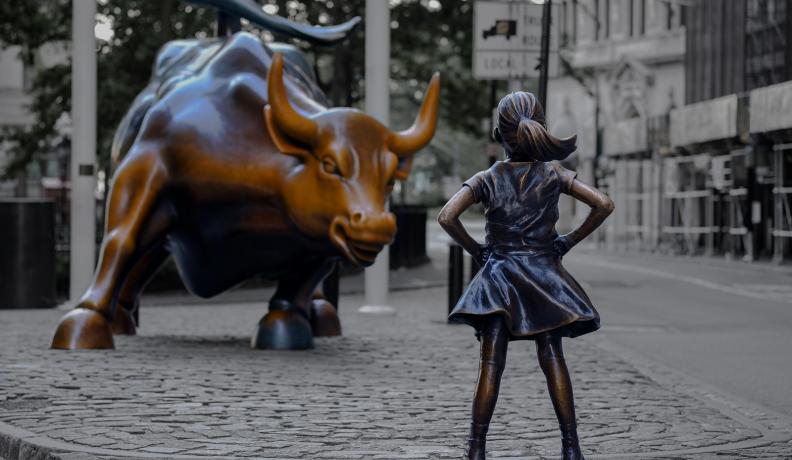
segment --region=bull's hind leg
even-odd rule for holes
[[[341,326],[339,318],[337,314],[337,305],[333,305],[330,299],[338,300],[338,278],[339,262],[335,261],[323,281],[319,283],[313,295],[310,305],[310,322],[314,337],[328,337],[341,335]]]
[[[334,260],[315,260],[294,266],[288,275],[280,280],[278,287],[269,304],[269,311],[258,324],[251,342],[252,348],[267,349],[306,349],[313,348],[313,332],[310,321],[312,296],[317,286],[332,269]]]
[[[314,337],[329,337],[341,335],[341,326],[339,318],[337,314],[336,307],[327,300],[321,292],[317,292],[312,299],[310,307],[310,323]]]
[[[139,301],[142,291],[162,264],[167,258],[169,253],[162,245],[158,245],[143,255],[126,278],[118,298],[117,304],[111,325],[112,333],[116,335],[136,335],[137,324],[133,317],[139,306]]]
[[[126,278],[142,255],[161,241],[170,225],[170,218],[158,204],[165,177],[157,167],[154,155],[141,155],[122,166],[115,177],[107,210],[107,225],[99,262],[92,282],[74,309],[62,318],[53,337],[52,348],[65,349],[91,349],[114,348],[110,323],[113,317],[116,301]]]

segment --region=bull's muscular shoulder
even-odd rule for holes
[[[136,99],[118,129],[113,147],[113,159],[118,162],[137,141],[155,139],[161,142],[171,135],[182,141],[187,138],[209,143],[223,141],[212,137],[212,124],[223,123],[238,130],[253,129],[249,134],[254,141],[262,141],[261,109],[266,103],[266,77],[272,58],[272,50],[253,34],[241,32],[224,39],[194,40],[181,40],[170,42],[163,46],[156,59],[150,83]],[[293,63],[288,67],[290,78],[308,95],[323,98],[315,82]],[[213,113],[215,119],[207,120]]]

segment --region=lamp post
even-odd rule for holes
[[[385,0],[366,0],[365,45],[365,111],[385,125],[389,125],[389,103],[390,19],[389,2]],[[365,302],[359,311],[366,313],[385,314],[392,314],[396,311],[388,305],[389,263],[388,247],[377,256],[375,263],[366,269],[364,276]]]
[[[96,0],[73,0],[72,61],[72,116],[71,157],[70,256],[70,284],[69,297],[72,302],[76,301],[89,284],[93,273],[95,260],[96,210],[94,192],[96,186],[95,173],[96,145],[96,61],[95,26]]]
[[[552,0],[546,0],[543,2],[542,19],[542,24],[541,47],[540,55],[541,63],[538,93],[539,100],[543,108],[546,109],[549,61],[550,36],[551,16],[551,8]]]

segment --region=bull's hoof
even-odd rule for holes
[[[299,350],[313,348],[313,335],[310,323],[303,315],[292,309],[271,309],[259,323],[251,342],[251,347],[257,349]]]
[[[110,325],[103,315],[93,310],[82,308],[76,308],[64,316],[59,323],[52,341],[51,348],[56,349],[114,349],[114,344]]]
[[[110,326],[113,335],[136,335],[136,326],[131,314],[126,308],[119,304],[116,308],[116,311]]]
[[[310,322],[313,332],[314,337],[327,337],[338,336],[342,335],[340,322],[336,310],[326,299],[318,298],[311,301],[311,309]]]

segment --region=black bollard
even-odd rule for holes
[[[341,262],[337,261],[333,269],[323,281],[323,292],[326,300],[335,307],[336,311],[338,310],[339,306],[340,272],[340,266]]]
[[[482,267],[481,266],[476,259],[476,258],[471,256],[470,259],[470,273],[469,271],[470,278],[470,282],[476,276]]]
[[[452,311],[462,294],[464,287],[464,260],[462,247],[456,244],[449,245],[448,298],[448,309],[449,313]]]

